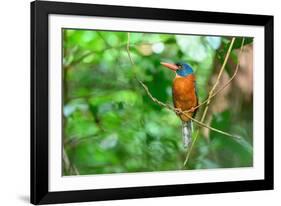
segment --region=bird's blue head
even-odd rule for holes
[[[193,74],[193,70],[190,65],[189,65],[185,63],[177,63],[176,65],[178,66],[178,70],[177,68],[176,73],[180,76],[184,77],[190,75],[188,74]]]
[[[185,77],[191,74],[193,74],[193,70],[190,65],[189,65],[185,63],[178,63],[174,64],[170,63],[165,63],[161,62],[162,65],[176,72],[176,74],[182,77]]]

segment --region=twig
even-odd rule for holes
[[[131,56],[130,51],[130,33],[127,33],[127,44],[126,48],[127,50],[128,56],[132,65],[134,65],[134,62]]]
[[[69,68],[74,66],[81,62],[84,59],[91,55],[98,53],[102,53],[108,50],[115,49],[123,48],[123,47],[127,45],[127,43],[125,44],[121,44],[114,47],[111,47],[107,46],[104,48],[100,50],[96,51],[88,51],[83,54],[75,60],[74,60],[70,63],[66,65],[64,66],[68,68]]]
[[[205,127],[211,130],[227,136],[236,138],[240,138],[240,137],[232,135],[233,134],[228,133],[212,127],[205,124],[201,121],[195,119],[187,113],[189,112],[187,111],[183,111],[168,104],[164,103],[160,101],[152,95],[147,86],[140,80],[135,76],[136,80],[139,82],[144,89],[151,100],[159,105],[164,107],[178,114],[181,114],[187,117],[193,121],[200,126]],[[130,33],[128,33],[127,45],[126,49],[128,54],[128,56],[132,65],[134,66],[134,62],[131,56],[130,51]]]
[[[239,53],[238,58],[237,64],[234,72],[230,79],[227,82],[227,83],[214,93],[210,95],[210,93],[209,92],[209,96],[207,100],[200,104],[200,106],[204,104],[209,102],[211,99],[212,98],[222,91],[230,84],[237,74],[239,69],[240,62],[240,58],[243,51],[244,42],[245,38],[243,38],[242,41]],[[186,158],[184,162],[184,166],[186,165],[188,161],[193,148],[197,139],[199,134],[199,130],[197,130],[194,140],[193,140],[189,150],[187,153]],[[205,121],[204,120],[206,113],[204,110],[204,113],[201,119],[201,121]],[[229,55],[227,55],[226,57],[227,59]],[[221,68],[221,72],[222,70],[224,68]],[[205,109],[205,111],[207,107],[208,110],[208,107],[207,106]],[[224,63],[226,62],[224,59]],[[218,82],[218,81],[219,80],[215,81]],[[230,46],[231,48],[231,45]]]
[[[212,96],[213,97],[225,89],[230,84],[237,74],[239,69],[240,63],[240,59],[242,52],[243,54],[244,48],[244,44],[245,38],[243,38],[242,41],[240,49],[238,56],[237,64],[235,70],[235,71],[231,77],[224,86],[223,86],[215,92]]]
[[[97,32],[98,36],[103,40],[106,45],[107,48],[112,48],[112,47],[109,43],[103,36],[103,34],[102,36],[100,32]]]
[[[84,59],[91,55],[98,53],[102,53],[108,50],[115,49],[125,48],[123,47],[126,46],[127,46],[127,42],[125,43],[123,43],[116,46],[108,46],[109,44],[104,48],[100,50],[92,51],[88,51],[83,54],[79,57],[77,58],[79,59],[74,60],[70,63],[64,66],[64,67],[69,68],[70,68],[76,65],[82,61]],[[130,44],[130,46],[138,46],[142,44],[139,43],[133,43],[135,44]],[[148,43],[146,44],[152,45],[152,43]],[[169,42],[168,44],[170,44]]]
[[[63,146],[63,159],[64,167],[68,174],[80,175],[79,174],[79,172],[75,166],[76,165],[71,164],[71,163],[65,150]]]
[[[69,147],[73,147],[73,146],[78,144],[82,142],[82,141],[91,140],[91,139],[96,140],[94,137],[98,136],[95,134],[89,134],[91,135],[87,135],[82,137],[77,138],[79,137],[73,137],[67,138],[69,139],[65,141],[64,144],[65,145],[67,145]]]
[[[208,96],[209,96],[202,116],[201,119],[202,123],[204,121],[208,111],[210,102],[211,102],[211,97],[213,94],[216,88],[220,81],[220,79],[222,75],[225,68],[225,66],[227,62],[231,51],[235,40],[235,37],[232,38],[232,39],[226,55],[224,61],[222,65],[219,73],[215,83],[210,91]]]

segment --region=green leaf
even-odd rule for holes
[[[241,37],[237,37],[233,45],[233,49],[239,49],[241,47],[243,38]],[[248,44],[254,43],[253,42],[254,38],[252,37],[244,37],[245,41],[244,39],[244,46]]]

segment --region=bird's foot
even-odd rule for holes
[[[189,112],[193,113],[193,111],[194,113],[196,109],[195,108],[195,107],[191,107],[189,110]]]
[[[174,110],[177,115],[181,114],[182,112],[183,111],[179,108],[175,108]]]

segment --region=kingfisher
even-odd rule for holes
[[[183,111],[190,111],[187,113],[191,117],[195,116],[197,110],[196,106],[198,105],[198,100],[195,75],[192,68],[189,64],[185,63],[175,63],[177,64],[161,62],[162,65],[176,73],[173,82],[172,89],[173,101],[174,107]],[[182,122],[182,135],[183,143],[184,147],[188,147],[191,141],[192,129],[192,120],[186,115],[182,114],[178,114],[178,115]]]

